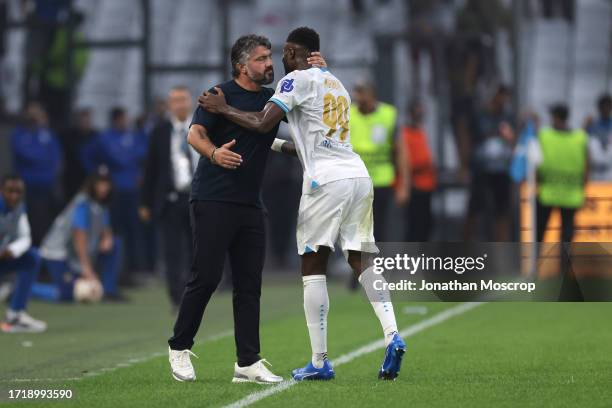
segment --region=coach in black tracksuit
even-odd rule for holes
[[[279,126],[264,134],[248,131],[218,115],[209,113],[199,106],[193,117],[189,134],[189,143],[201,154],[192,184],[190,211],[194,244],[194,256],[191,268],[191,276],[184,291],[173,335],[168,342],[172,350],[191,349],[208,301],[220,282],[226,254],[228,254],[232,270],[235,339],[239,366],[244,367],[260,361],[259,325],[261,284],[265,253],[266,236],[261,188],[266,161]],[[273,81],[272,59],[269,55],[269,41],[252,35],[251,40],[236,44],[232,52],[232,64],[234,68],[234,79],[220,85],[228,104],[244,111],[261,111],[275,90],[260,86]],[[249,55],[248,62],[239,60],[245,53]]]

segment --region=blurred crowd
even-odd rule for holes
[[[108,115],[108,126],[101,130],[94,128],[90,109],[81,109],[74,113],[73,127],[53,128],[45,105],[35,101],[27,103],[20,120],[9,135],[12,172],[2,177],[0,201],[0,271],[17,272],[15,284],[9,279],[0,286],[0,296],[11,296],[12,304],[2,330],[8,331],[21,329],[44,330],[45,324],[25,314],[25,302],[19,293],[50,301],[71,301],[80,296],[75,292],[80,280],[88,281],[93,299],[96,292],[104,293],[105,301],[127,301],[118,288],[141,285],[154,270],[157,260],[157,224],[149,212],[150,198],[149,190],[157,189],[159,165],[148,141],[159,129],[174,120],[178,111],[187,130],[192,109],[191,96],[185,87],[171,91],[168,101],[173,110],[161,117],[142,117],[132,121],[122,107],[112,108]],[[181,194],[189,187],[192,168],[187,168],[187,179],[183,184]],[[176,242],[175,231],[164,231],[168,241]],[[166,212],[165,199],[172,199],[163,195],[159,206]],[[180,270],[186,275],[188,271],[188,262]],[[173,303],[179,302],[173,289]],[[189,239],[183,241],[184,246],[190,247]],[[175,102],[177,92],[181,100]]]
[[[88,61],[89,53],[87,48],[82,46],[85,40],[81,30],[85,15],[73,8],[71,0],[21,0],[15,3],[17,15],[12,17],[23,23],[26,31],[22,90],[23,100],[38,100],[45,106],[52,126],[57,129],[70,120],[74,86],[83,74]],[[9,20],[9,0],[0,0],[0,69],[6,52]],[[0,82],[0,116],[5,115],[5,92]]]
[[[72,301],[77,279],[87,279],[103,289],[107,301],[126,301],[119,288],[138,285],[156,269],[163,269],[172,305],[178,305],[188,270],[191,249],[188,207],[190,180],[199,157],[185,141],[195,102],[187,87],[176,86],[141,117],[131,119],[121,106],[111,109],[105,129],[94,128],[91,109],[81,108],[71,114],[65,76],[53,74],[53,61],[63,58],[62,32],[44,18],[62,19],[61,0],[52,8],[39,7],[32,42],[45,45],[38,55],[32,48],[26,83],[28,102],[10,136],[11,173],[2,179],[0,189],[0,271],[17,272],[18,278],[9,289],[0,284],[0,297],[13,294],[3,331],[21,327],[43,331],[46,325],[24,313],[28,295],[52,301]],[[522,115],[512,104],[512,89],[502,84],[495,67],[494,32],[511,24],[508,11],[497,1],[467,1],[457,17],[457,38],[445,50],[448,70],[437,70],[433,40],[437,30],[435,9],[445,1],[414,1],[410,24],[413,63],[418,65],[423,53],[430,53],[434,71],[432,87],[438,89],[446,71],[450,95],[450,119],[460,161],[455,179],[469,194],[463,227],[464,240],[508,241],[516,238],[512,193],[526,175],[519,168],[529,139],[538,141],[538,239],[542,239],[552,209],[561,208],[563,241],[572,241],[574,212],[583,205],[586,180],[612,181],[612,100],[609,94],[594,95],[594,115],[584,119],[584,126],[575,129],[568,126],[569,108],[564,102],[551,107],[550,118],[538,118],[531,114]],[[428,92],[416,69],[412,79],[412,96],[405,115],[378,97],[375,83],[363,81],[351,89],[350,132],[354,150],[361,155],[373,180],[375,232],[378,241],[390,241],[392,232],[406,242],[449,239],[437,234],[432,202],[442,187],[436,166],[441,162],[430,148],[431,137],[425,127],[427,111],[421,96]],[[299,162],[282,155],[270,155],[264,186],[264,201],[268,211],[270,265],[284,269],[295,266],[294,228],[299,200],[301,172]],[[545,10],[573,19],[566,2],[541,2]],[[71,75],[78,76],[87,57],[81,54]],[[46,61],[36,72],[37,61]],[[69,23],[79,25],[78,15]],[[358,12],[361,2],[353,2]],[[52,35],[44,32],[52,25]]]

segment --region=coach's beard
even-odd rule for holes
[[[250,79],[255,83],[259,85],[267,85],[273,82],[274,80],[274,72],[273,68],[272,68],[267,71],[263,73],[261,77],[257,76],[250,76]]]
[[[262,84],[264,85],[267,85],[273,82],[274,80],[274,72],[273,68],[269,68],[271,69],[265,73],[264,76],[266,78],[266,82]]]

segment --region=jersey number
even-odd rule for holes
[[[347,99],[341,95],[336,98],[331,93],[327,93],[324,97],[323,121],[330,129],[326,136],[330,138],[338,131],[340,132],[339,138],[341,142],[345,141],[348,135],[349,129],[348,113],[349,109],[349,105]]]

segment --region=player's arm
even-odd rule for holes
[[[294,143],[290,141],[284,140],[276,137],[271,147],[271,150],[289,155],[291,156],[298,157],[296,148]]]
[[[197,124],[192,124],[188,134],[188,143],[201,155],[209,159],[214,164],[227,169],[236,169],[242,163],[242,159],[240,155],[230,150],[237,142],[233,140],[219,147],[215,146],[208,136],[207,130],[204,126]]]
[[[212,113],[216,113],[221,114],[229,120],[247,129],[262,133],[267,133],[271,130],[282,120],[285,115],[284,111],[274,103],[267,103],[262,111],[258,112],[245,112],[228,105],[221,89],[215,86],[216,94],[206,92],[198,98],[198,102],[201,107]]]

